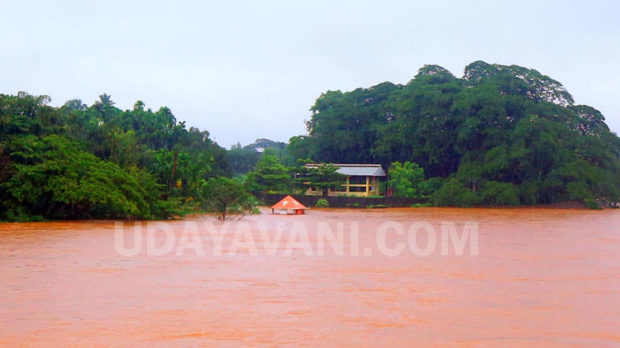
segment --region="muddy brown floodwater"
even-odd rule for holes
[[[110,221],[25,223],[0,223],[0,346],[64,347],[69,346],[176,346],[372,346],[620,346],[620,210],[595,211],[552,209],[418,209],[336,210],[312,210],[306,216],[277,216],[266,213],[223,225],[209,216],[196,216],[183,221],[163,222],[148,232],[147,224],[117,223]],[[460,256],[456,255],[457,245],[449,245],[447,256],[442,251],[441,228],[443,222],[453,225],[458,236],[469,237]],[[327,229],[337,241],[318,237]],[[410,240],[412,226],[424,226]],[[437,232],[434,249],[431,232]],[[477,251],[471,248],[477,236]],[[472,228],[465,234],[467,224]]]

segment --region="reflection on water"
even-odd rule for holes
[[[238,251],[235,256],[191,253],[127,257],[119,255],[114,248],[114,222],[64,222],[0,224],[0,346],[197,346],[280,345],[330,346],[493,345],[610,346],[620,344],[620,211],[593,211],[550,209],[419,209],[339,210],[314,210],[304,216],[253,216],[232,224],[264,222],[271,232],[297,218],[312,232],[318,221],[326,221],[335,231],[337,223],[360,222],[359,245],[373,246],[378,227],[387,220],[408,224],[422,220],[438,226],[444,220],[461,225],[471,220],[479,223],[479,255],[443,256],[438,252],[422,258],[405,252],[391,258],[376,252],[371,256],[327,253],[323,256],[306,256],[302,249],[295,249],[290,256],[265,252],[254,255]],[[178,235],[187,221],[165,222]],[[390,246],[407,237],[388,235]],[[202,221],[206,217],[196,217],[189,221]]]

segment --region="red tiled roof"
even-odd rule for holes
[[[270,208],[274,209],[307,209],[306,207],[289,195],[288,195]]]

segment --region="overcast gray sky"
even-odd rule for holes
[[[618,96],[620,81],[620,2],[616,1],[329,1],[127,1],[9,1],[0,6],[0,93],[15,93],[21,90],[51,96],[53,106],[77,97],[90,106],[102,92],[108,93],[120,108],[129,109],[138,98],[154,109],[168,105],[179,120],[209,131],[215,140],[227,147],[239,141],[244,145],[262,137],[282,141],[305,132],[304,120],[310,117],[309,106],[325,90],[350,90],[383,82],[407,83],[424,64],[439,64],[460,77],[466,65],[476,60],[502,64],[515,64],[535,69],[563,83],[578,103],[590,105],[602,111],[613,131],[620,132],[620,102]]]

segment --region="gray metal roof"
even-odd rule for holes
[[[344,175],[351,176],[371,176],[382,177],[387,175],[380,164],[334,164],[334,166],[338,168],[337,172]],[[317,167],[319,164],[307,164],[306,167]]]

